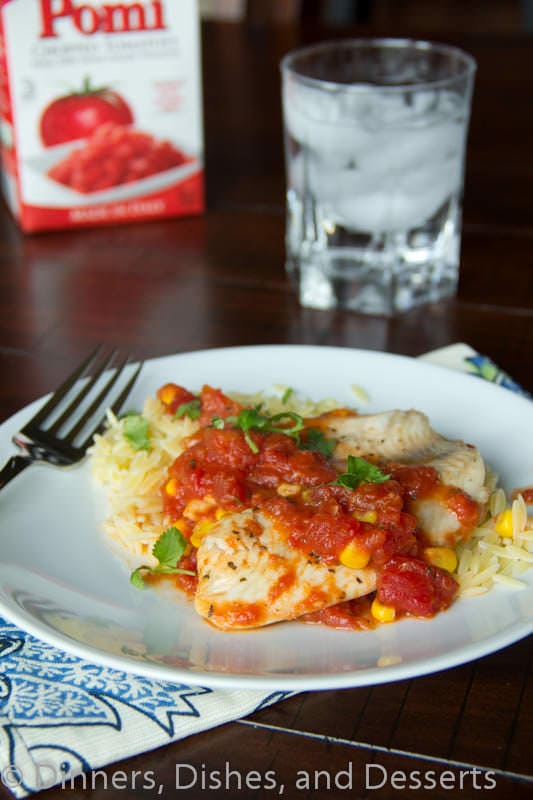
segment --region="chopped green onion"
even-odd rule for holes
[[[265,433],[277,433],[289,436],[299,442],[299,433],[304,427],[304,421],[301,416],[293,412],[283,412],[270,416],[260,413],[260,407],[259,405],[252,408],[243,409],[238,416],[233,416],[229,417],[224,421],[233,425],[244,433],[244,437],[252,452],[257,453],[259,450],[250,435],[250,431],[261,431]],[[284,421],[282,420],[291,420],[293,424],[290,426],[277,426],[275,423]]]
[[[287,387],[289,388],[286,388],[281,398],[281,403],[286,404],[294,392],[294,391],[291,387]]]

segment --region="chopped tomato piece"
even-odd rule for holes
[[[380,577],[380,583],[377,596],[380,602],[386,605],[392,606],[398,611],[421,617],[429,617],[449,607],[458,589],[457,583],[451,575],[443,570],[431,566],[420,559],[408,556],[394,556],[385,566]]]
[[[396,481],[400,483],[403,491],[409,498],[414,499],[423,497],[430,493],[433,488],[438,484],[438,472],[432,466],[400,466],[392,470],[392,478]]]
[[[178,408],[184,404],[193,401],[196,396],[186,389],[174,383],[167,383],[161,387],[157,392],[157,396],[164,406],[166,411],[170,414],[175,414]]]
[[[218,417],[225,419],[230,416],[237,416],[242,410],[242,406],[225,395],[223,392],[208,385],[204,385],[201,394],[201,400],[202,414],[199,421],[203,425],[209,425],[214,417]]]
[[[260,439],[260,452],[256,464],[249,475],[249,480],[259,486],[276,487],[281,482],[306,486],[314,486],[333,481],[336,477],[336,471],[321,454],[315,451],[300,450],[292,439],[281,434],[271,434]]]

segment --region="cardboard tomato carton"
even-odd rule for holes
[[[204,208],[199,15],[196,0],[124,0],[0,0],[0,119],[3,189],[8,204],[24,231],[78,227],[201,213]]]

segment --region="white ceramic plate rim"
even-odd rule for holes
[[[0,574],[0,612],[19,627],[57,647],[82,658],[114,668],[161,679],[213,687],[289,690],[329,689],[374,684],[413,677],[452,667],[493,652],[526,636],[532,631],[533,577],[529,572],[527,589],[519,591],[495,589],[485,597],[458,601],[450,610],[430,621],[407,620],[363,634],[334,631],[293,623],[241,634],[220,634],[200,620],[193,621],[194,635],[215,648],[221,637],[235,637],[234,662],[220,669],[207,662],[183,667],[160,662],[142,661],[62,632],[13,599],[28,578],[24,570],[37,568],[31,555],[22,559],[23,576],[18,585],[17,560],[11,561],[11,569]],[[533,430],[533,403],[501,388],[466,375],[401,356],[345,348],[281,345],[225,348],[164,357],[147,361],[132,399],[137,405],[167,379],[180,382],[180,374],[188,376],[190,388],[197,389],[205,382],[236,390],[269,389],[275,383],[287,383],[316,399],[332,395],[365,411],[396,407],[419,407],[440,422],[434,426],[445,434],[466,437],[464,431],[481,418],[502,420],[491,454],[501,453],[503,483],[522,485],[533,482],[533,463],[523,448],[511,459],[507,449],[527,439],[527,430]],[[435,633],[436,640],[452,636],[452,628],[465,621],[486,616],[486,612],[509,605],[508,617],[480,635],[461,635],[455,646],[395,663],[392,642],[402,635],[416,646]],[[300,663],[278,670],[276,663],[240,670],[239,659],[243,637],[252,635],[260,653],[264,642],[289,648],[292,639],[298,642]],[[59,481],[47,467],[33,467],[12,483],[13,504],[6,503],[8,525],[37,524],[44,510],[38,505],[23,514],[16,497],[22,497],[32,470],[42,470],[42,480]],[[0,426],[0,457],[11,455],[10,437],[35,411],[42,399],[21,410]],[[354,653],[353,664],[342,662],[342,670],[321,667],[319,641],[343,658],[348,637],[352,637]],[[357,646],[371,641],[379,638],[384,667],[373,663],[357,664]],[[34,579],[50,583],[68,599],[76,593],[64,572],[66,589],[57,589],[58,578],[44,573]],[[99,616],[113,606],[88,597],[81,588],[78,594]],[[79,473],[62,474],[60,480],[88,486],[88,468],[83,468]],[[370,406],[363,407],[349,388],[356,383],[370,392]],[[446,402],[461,396],[462,423],[446,411]],[[328,388],[335,373],[343,396]],[[310,654],[300,652],[302,643],[309,643]],[[409,388],[406,381],[414,376],[419,383]],[[118,608],[117,618],[121,619],[128,609]],[[486,433],[486,443],[492,442],[494,433]],[[386,405],[378,399],[386,395],[391,401]],[[192,386],[190,375],[198,375]],[[399,376],[406,379],[394,386]],[[514,442],[508,438],[516,430]],[[0,501],[8,496],[5,488]]]

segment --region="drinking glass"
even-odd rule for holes
[[[281,64],[287,183],[286,266],[298,289],[301,305],[317,308],[344,308],[362,312],[390,315],[422,303],[436,301],[455,294],[458,280],[465,150],[476,63],[469,55],[453,47],[424,41],[395,39],[352,39],[324,43],[293,51],[284,57]]]

